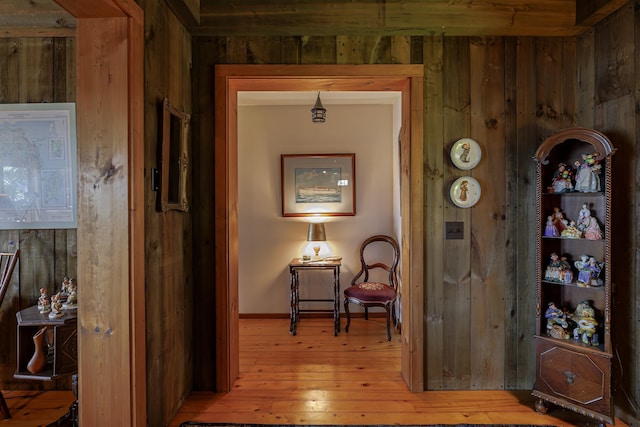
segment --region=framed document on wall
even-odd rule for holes
[[[44,229],[77,228],[77,160],[75,103],[29,103],[27,104],[0,104],[0,178],[0,228],[9,229]]]

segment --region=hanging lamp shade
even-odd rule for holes
[[[317,99],[314,106],[311,110],[312,114],[312,121],[315,123],[324,123],[326,120],[326,110],[323,106],[320,98],[320,94],[318,91]]]

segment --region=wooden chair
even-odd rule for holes
[[[19,257],[19,250],[16,250],[14,253],[0,252],[0,306],[1,306],[12,276],[16,264]],[[0,391],[0,419],[6,419],[11,418],[9,410],[1,390]]]
[[[375,235],[367,239],[361,244],[360,253],[361,269],[353,278],[349,287],[344,290],[344,306],[347,318],[345,331],[348,332],[350,321],[349,303],[355,303],[365,308],[365,319],[368,319],[368,307],[383,307],[386,312],[386,318],[387,340],[391,341],[391,333],[390,324],[393,317],[395,327],[395,304],[398,289],[397,270],[400,254],[399,246],[396,240],[392,237],[384,235]],[[389,244],[393,251],[393,259],[390,266],[382,262],[368,263],[365,259],[365,249],[371,244],[379,242]],[[388,273],[388,279],[387,283],[379,281],[370,281],[370,272],[377,269],[382,269]],[[362,282],[358,281],[362,278]]]

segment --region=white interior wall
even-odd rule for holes
[[[334,254],[344,257],[340,277],[341,285],[340,295],[360,266],[358,254],[360,242],[375,233],[399,236],[398,169],[394,165],[398,160],[397,134],[399,130],[398,117],[399,101],[375,105],[324,105],[327,109],[327,121],[323,124],[311,123],[310,105],[261,105],[239,106],[238,121],[239,309],[239,314],[274,313],[290,313],[288,262],[295,257],[299,257],[306,243],[307,219],[281,216],[280,154],[356,153],[356,216],[328,217],[325,225],[328,245]],[[301,298],[332,298],[332,274],[328,271],[318,272],[304,272],[300,274]]]

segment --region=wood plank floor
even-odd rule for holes
[[[400,374],[400,348],[399,335],[394,335],[392,342],[387,342],[382,319],[376,318],[366,321],[361,318],[352,319],[350,332],[333,337],[332,320],[324,318],[303,318],[298,325],[298,335],[290,336],[288,319],[240,319],[240,377],[231,393],[223,395],[205,392],[193,392],[169,425],[175,427],[184,421],[195,421],[280,424],[340,424],[344,425],[381,424],[454,424],[461,423],[554,425],[560,427],[578,427],[597,426],[596,422],[573,412],[555,408],[546,415],[537,414],[533,409],[534,399],[529,391],[444,391],[412,393],[407,390]],[[629,427],[617,419],[616,427]]]
[[[334,337],[331,319],[322,318],[303,319],[299,324],[297,337],[289,335],[288,319],[240,319],[241,373],[234,389],[226,395],[197,391],[189,397],[169,425],[175,427],[184,421],[194,420],[220,422],[283,424],[336,424],[351,425],[374,424],[454,424],[461,423],[554,425],[560,427],[592,427],[598,425],[595,421],[557,407],[545,415],[539,415],[532,409],[534,400],[529,391],[452,391],[413,393],[408,392],[400,375],[399,335],[394,335],[392,342],[387,342],[382,319],[353,319],[350,332]],[[33,427],[46,426],[66,413],[74,398],[72,391],[3,391],[13,419],[0,420],[0,427]],[[615,427],[630,427],[617,419]]]
[[[0,420],[0,427],[43,427],[57,420],[63,416],[68,412],[70,406],[75,400],[74,394],[70,391],[51,391],[5,390],[3,393],[12,418],[4,420]]]

